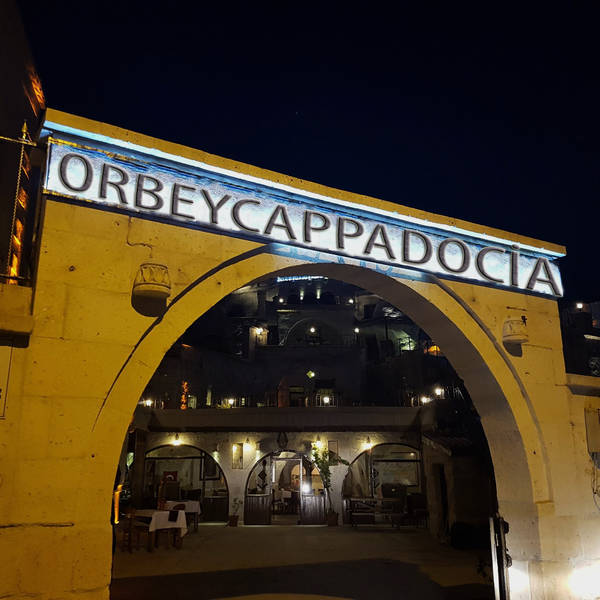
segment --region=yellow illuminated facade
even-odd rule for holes
[[[513,561],[514,598],[574,600],[600,566],[600,514],[594,505],[589,480],[592,465],[586,444],[584,408],[600,408],[600,386],[596,380],[565,373],[557,303],[555,298],[439,277],[392,276],[359,265],[328,261],[317,262],[273,252],[261,242],[66,202],[58,197],[44,197],[35,287],[1,286],[0,326],[12,339],[27,337],[28,344],[13,344],[7,390],[3,390],[4,419],[0,420],[0,555],[2,559],[0,598],[109,598],[112,536],[110,517],[115,469],[133,410],[166,351],[197,318],[230,293],[256,279],[272,274],[325,276],[356,284],[397,306],[436,340],[466,385],[480,415],[493,458],[500,511],[512,526],[507,541]],[[103,137],[160,151],[311,193],[334,197],[372,209],[403,212],[411,217],[564,253],[560,246],[328,188],[49,109],[47,120]],[[132,306],[132,287],[142,264],[165,265],[170,276],[170,296],[160,317],[144,315]],[[528,340],[517,354],[502,344],[503,323],[526,316]],[[222,452],[223,460],[231,463],[235,447]],[[181,407],[188,401],[182,386]]]

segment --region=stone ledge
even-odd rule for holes
[[[0,287],[0,333],[14,335],[30,335],[33,329],[34,319],[31,313],[32,309],[32,297],[33,289],[29,287],[8,284],[2,283]]]
[[[567,372],[567,386],[574,395],[600,396],[600,377],[572,374]]]
[[[434,418],[434,411],[432,407],[384,407],[278,408],[205,409],[181,411],[176,409],[166,410],[138,409],[134,423],[137,427],[156,432],[165,431],[186,431],[190,432],[211,431],[363,431],[380,430],[385,431],[411,430],[419,431],[432,426]]]

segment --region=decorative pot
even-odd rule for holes
[[[229,515],[228,522],[228,526],[233,527],[237,527],[238,523],[239,516],[237,515]]]

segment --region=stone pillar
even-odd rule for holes
[[[144,494],[145,457],[146,443],[146,432],[136,428],[135,435],[135,447],[131,481],[132,493],[132,501],[134,506],[140,507],[142,503]]]

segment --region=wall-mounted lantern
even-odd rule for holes
[[[504,321],[502,335],[503,343],[508,344],[523,344],[528,342],[529,340],[526,324],[527,319],[524,315],[519,319],[508,319]]]
[[[171,284],[167,266],[156,263],[144,263],[140,265],[134,281],[132,291],[132,305],[136,311],[145,316],[160,316],[166,309],[166,302],[171,293]]]

